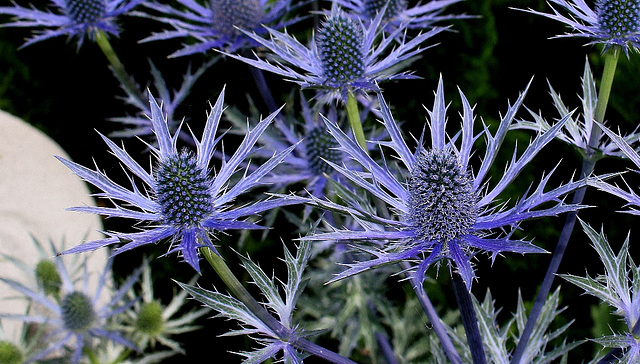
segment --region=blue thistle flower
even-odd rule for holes
[[[65,254],[94,250],[104,246],[125,242],[123,246],[115,250],[115,254],[170,238],[171,246],[167,254],[178,252],[196,271],[200,272],[198,252],[199,247],[208,247],[217,253],[209,235],[216,231],[235,229],[258,229],[263,227],[242,219],[293,202],[280,199],[261,200],[237,209],[229,205],[244,192],[262,184],[261,179],[286,157],[293,146],[274,155],[262,165],[250,173],[246,173],[234,184],[230,184],[230,179],[241,168],[241,164],[251,151],[256,141],[276,116],[279,110],[268,116],[247,133],[234,155],[222,161],[222,165],[214,175],[210,174],[209,165],[215,149],[221,138],[215,136],[223,110],[224,89],[209,114],[201,141],[193,137],[197,153],[186,150],[178,152],[177,145],[179,130],[172,136],[168,129],[166,119],[155,99],[150,94],[151,116],[158,147],[148,146],[157,159],[157,164],[150,173],[143,168],[124,150],[107,138],[101,135],[110,149],[127,168],[147,185],[149,193],[142,193],[133,182],[131,190],[120,186],[102,172],[92,170],[62,158],[58,158],[76,174],[103,191],[98,196],[112,200],[116,207],[77,207],[70,210],[100,214],[109,217],[120,217],[147,222],[148,228],[136,233],[109,233],[107,238],[86,243],[67,250]]]
[[[172,26],[173,30],[166,30],[143,39],[143,42],[179,38],[188,38],[195,39],[195,43],[186,45],[180,50],[173,53],[169,57],[177,57],[206,52],[212,49],[222,49],[233,52],[243,48],[249,48],[259,45],[240,30],[250,31],[259,34],[267,33],[263,25],[278,29],[296,23],[300,18],[285,19],[294,9],[302,4],[292,6],[290,0],[279,0],[275,1],[261,0],[207,0],[204,6],[194,0],[178,0],[185,9],[178,9],[172,6],[154,2],[146,2],[144,6],[163,15],[157,16],[138,12],[136,15],[155,19]]]
[[[34,290],[18,282],[4,278],[0,278],[9,287],[42,306],[44,310],[39,313],[20,315],[1,314],[2,318],[17,320],[47,326],[47,338],[52,339],[47,348],[29,357],[29,362],[43,359],[63,348],[69,348],[72,352],[71,363],[78,364],[84,349],[91,349],[91,338],[99,338],[108,340],[120,345],[124,345],[130,349],[137,350],[136,345],[125,338],[123,334],[110,328],[113,318],[132,306],[135,300],[123,302],[126,292],[130,290],[140,277],[141,269],[136,270],[122,285],[117,291],[111,292],[108,285],[113,259],[108,260],[93,292],[89,290],[89,276],[85,259],[81,267],[83,280],[81,284],[74,284],[75,280],[71,278],[68,268],[63,261],[61,256],[55,256],[55,265],[61,279],[60,291],[57,297],[53,298],[43,290]],[[105,303],[104,298],[105,294],[109,295]],[[56,250],[52,243],[52,249],[56,255]]]
[[[44,11],[33,8],[27,8],[16,5],[9,7],[0,7],[0,14],[14,15],[16,20],[0,25],[4,27],[27,27],[46,28],[25,42],[22,47],[41,41],[63,35],[78,38],[78,49],[82,44],[86,34],[94,41],[97,30],[119,36],[119,31],[114,19],[127,12],[145,0],[50,0],[57,9],[56,13],[49,10]]]
[[[409,40],[402,34],[406,27],[402,26],[388,35],[384,35],[383,13],[379,14],[366,26],[360,21],[347,16],[343,11],[334,6],[321,27],[314,34],[308,48],[291,35],[269,28],[270,39],[265,39],[254,33],[245,33],[273,53],[270,59],[250,58],[239,55],[228,55],[256,67],[282,76],[291,81],[298,83],[303,88],[319,88],[330,98],[337,96],[346,100],[346,93],[350,90],[379,90],[378,83],[389,80],[418,78],[407,71],[397,72],[399,67],[413,60],[424,49],[418,47],[426,40],[445,29],[441,27],[434,28]],[[391,46],[395,47],[385,56],[380,55]]]
[[[407,0],[333,0],[334,3],[347,10],[365,23],[374,20],[379,12],[384,11],[383,22],[386,23],[390,30],[403,26],[409,29],[425,29],[432,28],[435,23],[448,20],[457,19],[470,18],[466,15],[440,15],[445,11],[446,7],[463,0],[433,0],[423,4],[418,4],[410,7]]]
[[[604,44],[603,52],[614,46],[621,47],[628,56],[629,47],[638,52],[640,45],[640,0],[595,0],[595,10],[588,6],[584,0],[549,0],[554,4],[559,5],[570,13],[568,17],[563,15],[552,6],[553,14],[535,11],[530,9],[526,11],[531,13],[541,15],[565,24],[572,28],[574,32],[556,36],[558,37],[582,37],[590,40],[589,44]]]
[[[373,259],[349,264],[349,268],[336,276],[333,282],[375,267],[396,262],[420,259],[413,273],[418,282],[422,282],[426,271],[431,264],[446,258],[458,271],[469,289],[475,274],[470,259],[479,251],[490,252],[493,261],[501,252],[536,253],[545,251],[525,240],[512,238],[512,232],[524,220],[546,216],[555,216],[563,212],[575,210],[581,206],[565,204],[560,197],[585,184],[584,181],[570,182],[549,191],[544,191],[551,174],[542,177],[534,191],[525,195],[511,207],[496,202],[497,198],[536,154],[551,140],[567,120],[562,120],[548,131],[537,136],[519,157],[515,154],[498,182],[492,188],[484,181],[526,92],[522,94],[502,119],[494,136],[486,127],[477,135],[473,135],[474,119],[473,110],[462,92],[462,132],[449,139],[445,133],[446,113],[442,80],[440,78],[433,108],[430,112],[431,147],[420,147],[414,152],[410,151],[381,94],[379,98],[383,123],[392,140],[377,144],[388,147],[399,157],[401,165],[391,168],[385,161],[381,164],[374,160],[340,130],[336,124],[324,119],[329,131],[339,143],[342,150],[363,167],[362,172],[330,163],[342,175],[386,204],[393,216],[370,206],[361,198],[345,198],[346,206],[329,201],[312,198],[314,204],[325,209],[351,215],[360,223],[362,230],[343,229],[307,236],[303,240],[370,241],[382,241],[386,243],[381,249],[373,249],[359,245],[360,249],[375,256]],[[473,143],[483,135],[488,143],[478,171],[472,171],[470,164]],[[550,202],[556,202],[552,207],[540,207]]]

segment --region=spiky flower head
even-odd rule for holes
[[[259,0],[211,0],[211,9],[213,10],[212,23],[213,29],[221,34],[230,38],[240,36],[241,32],[237,29],[257,29],[261,23],[263,14],[263,10]]]
[[[596,0],[594,10],[583,0],[549,0],[550,3],[560,6],[569,12],[569,16],[564,16],[552,6],[553,14],[536,11],[529,9],[528,12],[544,16],[558,21],[570,27],[574,31],[560,35],[556,37],[582,37],[590,40],[588,44],[603,44],[603,52],[614,46],[622,48],[627,56],[629,49],[638,51],[640,47],[640,0]]]
[[[407,0],[364,0],[363,3],[364,12],[369,18],[373,19],[379,12],[384,11],[384,20],[388,21],[392,19],[407,9]]]
[[[331,87],[340,87],[350,82],[354,82],[363,76],[364,72],[364,50],[363,48],[364,36],[362,27],[355,21],[343,16],[336,16],[327,19],[317,33],[315,38],[320,60],[325,76],[327,85]]]
[[[326,162],[338,163],[342,161],[342,152],[337,149],[338,145],[334,138],[331,137],[323,127],[315,127],[307,132],[305,140],[307,159],[310,169],[318,175],[329,174],[335,170]]]
[[[82,281],[72,279],[62,257],[58,255],[54,259],[55,264],[61,278],[60,299],[51,297],[40,289],[33,289],[13,280],[2,278],[0,280],[10,288],[22,294],[31,301],[39,304],[43,308],[36,313],[24,315],[0,315],[0,317],[30,323],[46,325],[48,341],[48,346],[43,350],[30,353],[29,361],[38,361],[49,357],[62,350],[68,350],[72,352],[71,363],[78,364],[85,348],[91,348],[93,344],[93,338],[115,342],[133,350],[137,349],[134,343],[125,338],[120,331],[112,330],[112,319],[134,302],[123,300],[125,294],[136,282],[140,278],[141,269],[136,270],[117,290],[111,291],[110,287],[111,271],[113,259],[109,259],[100,275],[95,291],[90,288],[86,260],[82,261]],[[102,297],[109,293],[107,301]]]
[[[360,196],[341,196],[346,205],[313,198],[313,203],[321,208],[353,216],[361,225],[361,229],[345,229],[305,236],[303,240],[319,240],[352,241],[375,258],[350,264],[349,268],[336,276],[333,280],[338,280],[378,266],[401,261],[419,261],[412,273],[417,282],[422,282],[429,265],[445,258],[458,272],[469,289],[475,275],[470,259],[480,251],[491,253],[492,259],[504,252],[531,253],[544,251],[525,240],[512,238],[511,233],[523,220],[545,216],[556,216],[562,212],[576,210],[579,206],[566,204],[560,200],[562,196],[583,185],[584,181],[570,182],[552,190],[544,191],[550,175],[542,177],[536,188],[511,206],[497,203],[497,198],[536,154],[551,140],[566,121],[562,120],[546,132],[538,135],[528,146],[519,158],[515,153],[511,162],[493,187],[484,182],[517,111],[523,100],[523,93],[501,120],[497,132],[493,135],[487,128],[475,135],[473,110],[462,93],[462,131],[454,138],[448,137],[445,131],[446,121],[446,107],[441,79],[438,85],[433,109],[429,111],[430,118],[431,146],[418,146],[415,152],[410,151],[381,94],[379,98],[383,123],[391,139],[378,144],[388,147],[400,161],[398,166],[378,162],[366,153],[333,122],[325,121],[330,133],[335,137],[343,151],[362,166],[363,172],[332,164],[344,177],[386,204],[391,217],[376,204],[374,209]],[[487,145],[478,170],[473,171],[470,162],[475,141],[484,136]],[[382,243],[382,248],[372,248],[365,245],[366,241]],[[555,206],[542,206],[553,201]]]
[[[265,35],[266,31],[263,25],[278,29],[298,22],[301,18],[287,18],[291,11],[302,4],[291,5],[291,0],[207,0],[203,5],[194,0],[183,0],[179,2],[182,7],[178,9],[171,6],[154,1],[143,3],[152,13],[136,13],[136,15],[151,18],[167,24],[173,28],[147,37],[143,41],[152,41],[179,38],[189,38],[196,41],[185,45],[182,49],[173,53],[169,57],[177,57],[200,53],[204,53],[214,49],[234,52],[242,49],[256,47],[257,43],[242,32],[247,31]],[[161,16],[155,16],[156,11]]]
[[[449,151],[437,149],[431,149],[420,153],[410,174],[407,185],[409,210],[406,218],[415,230],[417,240],[424,241],[431,241],[438,240],[446,243],[468,233],[476,221],[478,214],[478,197],[473,187],[473,180],[470,172],[463,168],[454,154]]]
[[[48,10],[39,10],[33,7],[27,8],[16,5],[9,7],[0,7],[0,14],[14,15],[15,20],[1,25],[5,27],[34,27],[39,31],[25,43],[22,47],[51,38],[64,35],[78,39],[78,49],[82,44],[86,35],[92,40],[95,40],[96,33],[100,31],[118,36],[119,30],[115,20],[118,16],[127,13],[144,0],[50,0],[50,4],[56,8],[55,12]]]
[[[169,132],[165,116],[153,96],[149,96],[153,128],[157,141],[157,147],[148,145],[157,160],[155,169],[149,173],[125,151],[106,137],[101,136],[109,148],[127,168],[148,186],[148,193],[141,191],[135,186],[130,190],[117,184],[102,172],[88,169],[73,162],[58,158],[76,174],[103,191],[100,196],[112,200],[117,207],[77,207],[70,210],[94,213],[112,217],[121,217],[144,222],[149,225],[142,232],[132,233],[111,232],[107,238],[86,243],[67,250],[63,254],[88,251],[109,245],[125,242],[114,254],[169,238],[171,242],[168,254],[178,252],[196,271],[200,272],[198,250],[203,246],[217,252],[211,240],[211,234],[217,231],[232,229],[258,229],[262,227],[254,223],[243,221],[245,217],[257,214],[269,209],[293,203],[283,199],[257,201],[244,207],[234,208],[231,203],[244,192],[261,184],[261,178],[278,165],[294,147],[290,147],[273,156],[251,173],[246,173],[232,186],[229,180],[236,173],[258,138],[276,116],[279,110],[259,122],[254,129],[247,132],[235,155],[223,163],[214,176],[210,171],[210,162],[220,138],[215,137],[223,109],[224,89],[209,114],[201,141],[193,137],[196,151],[178,151],[177,143],[180,129],[173,134]]]
[[[275,73],[301,85],[302,88],[321,88],[321,99],[341,98],[344,102],[348,91],[363,90],[379,90],[378,83],[395,79],[408,79],[417,78],[410,72],[397,70],[414,59],[425,49],[419,47],[425,41],[446,28],[434,28],[409,40],[402,34],[407,27],[402,25],[389,34],[384,34],[383,13],[378,14],[372,21],[365,25],[362,21],[348,17],[339,7],[334,6],[318,31],[314,33],[309,46],[303,45],[294,37],[285,32],[280,32],[269,28],[269,40],[256,33],[245,33],[270,51],[266,59],[252,58],[240,55],[226,54],[263,70]]]

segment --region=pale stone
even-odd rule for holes
[[[0,252],[17,258],[34,268],[41,256],[32,240],[32,236],[39,240],[46,248],[47,254],[51,251],[48,244],[51,239],[58,248],[64,241],[66,249],[88,240],[101,238],[102,223],[99,216],[69,211],[64,209],[75,206],[95,206],[94,202],[85,183],[53,156],[55,155],[70,159],[63,149],[45,134],[20,119],[0,110]],[[95,287],[98,276],[103,270],[108,254],[107,249],[100,249],[95,252],[64,256],[65,262],[88,258],[89,275],[91,283],[90,290]],[[0,313],[24,314],[27,309],[27,302],[23,299],[15,299],[20,295],[0,281]],[[33,287],[35,277],[27,275],[12,263],[3,259],[0,262],[0,277],[11,279]],[[16,337],[22,324],[13,320],[3,319],[2,325],[8,338]],[[82,284],[78,282],[77,287],[81,290]]]

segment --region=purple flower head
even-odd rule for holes
[[[228,55],[261,69],[278,74],[291,81],[298,83],[303,88],[319,88],[325,98],[341,98],[346,101],[347,91],[362,90],[379,90],[378,83],[389,80],[418,78],[407,71],[398,72],[398,68],[414,59],[424,49],[419,46],[429,38],[446,28],[434,28],[409,40],[402,34],[406,27],[402,26],[389,34],[384,34],[383,14],[379,14],[367,25],[360,21],[349,17],[335,5],[321,26],[314,34],[308,47],[304,46],[294,37],[285,32],[269,29],[270,39],[265,39],[256,34],[246,33],[252,38],[270,51],[269,59],[249,58],[239,55]],[[384,55],[389,48],[393,48]]]
[[[125,338],[123,334],[110,328],[113,318],[131,307],[135,300],[126,300],[125,295],[139,279],[141,273],[141,269],[136,270],[123,284],[117,291],[112,292],[109,288],[113,259],[108,260],[98,280],[94,291],[90,290],[89,280],[90,276],[87,271],[87,261],[83,261],[78,272],[82,278],[80,282],[72,276],[73,270],[63,262],[62,256],[52,257],[59,280],[59,290],[54,294],[43,289],[33,289],[10,279],[0,278],[7,285],[43,308],[40,312],[24,315],[14,315],[4,314],[0,317],[35,324],[46,326],[49,345],[42,351],[31,353],[28,362],[38,361],[47,358],[63,349],[67,349],[72,352],[71,363],[75,364],[79,363],[84,349],[92,347],[92,338],[99,338],[108,340],[137,351],[137,345]],[[52,255],[57,253],[56,248],[51,243]],[[105,294],[109,295],[105,303]]]
[[[82,45],[85,35],[94,40],[97,30],[119,36],[119,31],[114,19],[129,11],[144,0],[51,0],[57,9],[55,13],[49,10],[43,11],[33,7],[29,8],[22,7],[15,4],[11,7],[0,7],[0,14],[6,14],[15,16],[15,21],[3,24],[4,27],[27,27],[46,28],[24,43],[23,47],[51,38],[63,35],[78,38],[78,48]]]
[[[277,199],[263,200],[236,208],[230,205],[244,192],[263,183],[261,179],[280,163],[293,148],[289,148],[274,155],[255,170],[244,173],[234,185],[229,180],[237,173],[259,137],[276,116],[275,112],[259,122],[252,130],[248,131],[235,153],[218,168],[215,174],[210,170],[210,161],[221,138],[215,136],[223,110],[224,90],[217,100],[208,117],[201,140],[193,137],[196,148],[195,153],[188,149],[178,151],[177,142],[180,129],[173,134],[169,132],[165,116],[153,97],[149,97],[152,114],[153,129],[157,139],[157,146],[147,145],[158,161],[149,173],[123,149],[102,135],[111,151],[125,167],[144,182],[146,187],[143,193],[133,181],[130,189],[118,185],[103,172],[91,170],[62,158],[58,158],[76,174],[103,191],[98,196],[111,200],[116,207],[76,207],[71,210],[98,214],[110,217],[121,217],[148,223],[146,229],[136,233],[107,233],[107,238],[82,244],[63,253],[67,254],[93,250],[108,245],[125,242],[114,254],[119,253],[168,238],[172,242],[167,254],[178,252],[196,271],[200,272],[198,252],[199,247],[207,247],[217,252],[211,240],[211,234],[216,231],[232,229],[258,229],[262,227],[243,218],[293,202]]]
[[[356,17],[366,23],[373,20],[384,8],[383,22],[387,24],[388,30],[392,30],[403,26],[410,29],[428,29],[434,27],[434,23],[455,19],[469,18],[469,16],[463,15],[442,15],[447,6],[463,0],[433,0],[426,3],[409,6],[408,0],[333,0],[334,3],[347,10]]]
[[[184,7],[180,9],[156,2],[148,2],[143,5],[150,9],[159,12],[163,16],[155,16],[143,13],[136,13],[136,15],[150,17],[167,24],[173,28],[146,38],[142,41],[163,40],[177,38],[191,38],[195,43],[186,44],[182,49],[173,53],[169,57],[177,57],[200,53],[204,53],[213,49],[225,50],[229,52],[234,52],[244,48],[254,47],[258,44],[240,30],[264,34],[266,30],[263,25],[279,29],[299,21],[300,18],[287,18],[293,9],[300,5],[292,6],[290,0],[279,0],[275,1],[261,0],[205,0],[204,6],[194,0],[179,0],[175,2]]]
[[[582,37],[590,40],[589,44],[604,44],[603,52],[614,46],[621,47],[628,56],[629,47],[638,52],[640,45],[640,0],[595,0],[595,10],[588,6],[584,0],[550,0],[550,2],[560,6],[569,12],[569,16],[564,16],[552,6],[553,14],[540,12],[529,9],[528,12],[544,16],[556,20],[569,26],[574,31],[557,37]]]
[[[446,106],[443,93],[443,85],[440,79],[435,97],[433,109],[429,111],[431,140],[431,146],[419,146],[415,152],[411,152],[381,95],[379,95],[383,123],[392,140],[377,144],[390,148],[399,159],[399,166],[389,165],[386,160],[381,163],[374,160],[351,139],[346,136],[335,123],[325,121],[330,133],[336,138],[342,150],[362,166],[363,172],[332,164],[342,175],[386,204],[391,215],[387,215],[378,207],[369,206],[362,198],[345,196],[346,206],[314,198],[315,204],[322,208],[348,214],[360,222],[361,230],[344,229],[307,236],[304,240],[385,241],[383,248],[370,248],[359,244],[361,249],[376,257],[370,260],[350,264],[349,268],[335,277],[335,281],[375,267],[401,261],[419,261],[413,272],[418,282],[422,282],[429,266],[443,258],[448,260],[458,271],[469,289],[475,275],[470,259],[479,252],[484,251],[492,255],[492,260],[502,252],[536,253],[545,251],[524,240],[512,238],[512,233],[521,221],[546,216],[555,216],[563,212],[575,210],[581,206],[565,204],[560,197],[585,184],[581,181],[570,182],[550,191],[544,191],[551,174],[542,177],[534,190],[527,193],[512,206],[497,202],[498,197],[528,163],[555,135],[567,119],[563,119],[547,132],[538,135],[519,157],[514,151],[513,159],[497,182],[492,187],[485,180],[518,109],[524,98],[523,93],[501,120],[496,133],[492,135],[486,126],[479,134],[474,135],[474,112],[463,94],[462,131],[451,138],[446,133]],[[482,136],[488,142],[478,170],[472,169],[471,156],[481,153],[473,150],[473,144]],[[540,207],[550,202],[556,205]]]

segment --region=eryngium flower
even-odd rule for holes
[[[100,170],[92,170],[72,162],[58,158],[76,174],[103,191],[97,196],[112,200],[116,207],[75,207],[70,210],[100,214],[109,217],[120,217],[147,222],[147,229],[136,233],[109,233],[107,238],[86,243],[65,251],[66,254],[93,250],[108,245],[125,242],[114,254],[170,238],[171,244],[168,254],[178,252],[196,271],[200,272],[198,252],[199,247],[207,247],[217,252],[209,236],[215,231],[234,229],[258,229],[263,227],[242,219],[291,202],[283,200],[262,200],[234,209],[230,204],[245,191],[261,184],[261,178],[272,170],[294,147],[289,148],[275,155],[255,170],[243,174],[234,185],[230,181],[259,137],[276,116],[276,111],[260,122],[247,133],[234,155],[223,162],[215,174],[210,173],[209,165],[220,138],[215,136],[223,110],[224,89],[218,98],[209,115],[200,141],[193,137],[196,148],[195,154],[188,150],[177,151],[179,130],[172,136],[168,129],[166,120],[155,100],[150,96],[153,127],[158,147],[148,145],[158,162],[149,173],[125,151],[107,138],[101,135],[111,151],[127,168],[147,185],[148,193],[143,192],[133,182],[131,189],[120,186]]]
[[[275,29],[279,29],[299,21],[299,18],[286,19],[292,9],[291,0],[270,1],[266,0],[206,0],[204,6],[194,0],[177,0],[183,9],[155,2],[148,2],[143,5],[163,15],[158,17],[141,13],[135,15],[149,17],[170,25],[173,29],[154,34],[142,41],[163,40],[177,38],[189,38],[195,40],[195,43],[186,44],[182,49],[173,53],[169,57],[176,57],[199,53],[204,53],[213,49],[223,49],[233,53],[242,48],[249,48],[259,45],[239,29],[254,32],[258,34],[265,34],[266,30],[263,25],[269,26]]]
[[[595,0],[595,9],[590,8],[583,0],[548,0],[552,3],[560,6],[569,12],[569,16],[564,16],[552,6],[553,14],[540,12],[529,9],[528,12],[544,16],[558,21],[567,25],[572,28],[573,32],[564,34],[556,37],[582,37],[590,40],[589,44],[604,44],[603,52],[614,46],[620,46],[628,56],[629,47],[638,52],[640,45],[640,0]]]
[[[366,23],[372,20],[384,9],[383,22],[391,26],[390,30],[404,25],[406,28],[415,29],[427,29],[433,27],[435,23],[442,21],[454,19],[469,18],[465,15],[442,15],[447,6],[462,1],[460,0],[433,0],[426,3],[409,6],[408,0],[333,0],[334,3],[347,10]]]
[[[15,4],[11,7],[0,7],[0,14],[14,15],[16,20],[0,25],[4,27],[33,27],[45,29],[26,41],[23,47],[47,39],[63,35],[78,38],[78,49],[82,44],[86,34],[93,40],[97,31],[103,31],[118,36],[120,31],[115,23],[115,18],[129,11],[144,0],[50,0],[57,9],[56,13],[49,11],[39,10],[33,7],[29,8],[22,7]]]
[[[269,28],[270,38],[265,39],[256,34],[246,33],[253,39],[273,53],[268,60],[257,58],[253,59],[238,55],[228,55],[258,68],[275,73],[301,85],[302,88],[319,88],[333,96],[341,96],[346,101],[346,92],[350,90],[379,90],[378,83],[389,80],[418,78],[407,71],[397,72],[400,67],[414,59],[423,49],[418,47],[425,41],[446,28],[434,28],[407,41],[404,36],[400,36],[407,27],[402,26],[388,35],[384,35],[383,13],[378,14],[368,25],[349,17],[335,6],[331,13],[312,37],[309,47],[304,46],[294,36]],[[381,56],[389,47],[393,47],[386,56]]]
[[[61,278],[61,283],[59,299],[52,298],[42,290],[34,290],[13,280],[2,278],[0,280],[12,288],[43,308],[43,312],[24,315],[0,315],[3,318],[19,320],[28,323],[34,323],[40,325],[46,325],[47,333],[46,337],[51,340],[47,348],[29,358],[29,361],[36,361],[46,358],[51,354],[66,348],[72,351],[71,363],[76,364],[80,361],[84,348],[92,347],[92,338],[106,339],[120,345],[136,350],[135,344],[126,339],[123,334],[110,328],[112,319],[132,305],[134,301],[124,301],[124,295],[138,280],[141,270],[135,271],[123,284],[118,290],[112,293],[107,302],[103,302],[103,291],[108,291],[108,287],[113,259],[109,259],[100,276],[95,292],[88,291],[89,285],[88,281],[90,276],[87,272],[86,261],[83,267],[83,282],[79,283],[74,281],[70,276],[68,269],[63,262],[61,256],[54,257],[56,267]]]
[[[387,216],[379,207],[368,206],[362,198],[344,196],[347,206],[316,199],[315,204],[326,209],[351,215],[361,223],[362,230],[336,230],[305,237],[306,240],[381,241],[386,243],[382,249],[373,249],[359,244],[361,249],[375,255],[374,259],[350,264],[348,269],[336,276],[333,281],[341,279],[378,266],[401,261],[420,260],[412,274],[421,283],[429,266],[443,258],[447,259],[455,266],[469,289],[475,275],[470,260],[479,250],[490,253],[493,259],[502,252],[536,253],[545,251],[525,240],[512,238],[512,231],[524,220],[546,216],[555,216],[563,212],[575,210],[580,206],[566,204],[560,199],[564,194],[584,185],[583,181],[570,182],[550,191],[544,192],[551,174],[542,177],[533,191],[526,194],[511,207],[506,204],[497,204],[497,198],[539,151],[553,138],[567,119],[560,121],[548,131],[537,136],[518,158],[514,150],[513,159],[494,186],[490,186],[485,180],[524,96],[524,92],[502,118],[495,135],[486,128],[474,136],[474,112],[463,93],[462,131],[451,139],[446,135],[446,106],[443,93],[443,85],[440,79],[433,108],[430,112],[431,147],[419,146],[415,152],[411,152],[381,95],[379,99],[384,125],[391,137],[391,141],[379,143],[393,151],[401,162],[397,167],[375,161],[352,140],[345,135],[336,124],[325,120],[330,133],[337,139],[342,150],[362,165],[363,172],[332,164],[344,176],[388,206],[391,216]],[[471,157],[482,152],[472,150],[474,142],[482,136],[488,142],[478,170],[474,171],[470,164]]]

